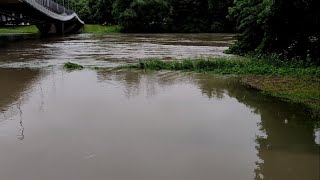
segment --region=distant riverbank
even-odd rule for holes
[[[83,32],[86,33],[119,33],[120,31],[120,27],[117,25],[100,25],[92,24],[88,24],[84,26]]]
[[[4,47],[5,46],[9,43],[28,39],[39,38],[41,35],[38,30],[36,26],[32,25],[28,26],[8,27],[0,27],[0,47]],[[83,29],[83,33],[96,34],[115,33],[119,33],[120,31],[120,27],[116,25],[104,26],[106,25],[85,25]]]
[[[88,24],[84,26],[83,31],[85,33],[119,33],[120,31],[120,27],[116,25],[98,25]],[[32,25],[28,26],[8,27],[1,27],[0,30],[0,35],[2,34],[6,35],[9,34],[13,34],[30,33],[34,34],[39,33],[39,32],[36,26]]]
[[[10,27],[1,27],[0,30],[0,34],[13,34],[30,33],[38,33],[38,30],[36,26],[32,25],[28,26],[22,26],[14,27],[16,26]]]

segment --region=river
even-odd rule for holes
[[[64,38],[32,39],[9,44],[0,50],[0,180],[86,180],[90,179],[131,180],[232,180],[260,180],[264,179],[285,180],[319,180],[319,153],[320,141],[319,126],[311,115],[300,111],[300,107],[262,94],[242,86],[236,77],[196,73],[163,71],[157,72],[149,72],[129,70],[92,70],[88,68],[78,71],[67,71],[62,68],[63,63],[70,61],[89,67],[111,67],[136,61],[141,58],[160,58],[164,59],[205,57],[212,56],[224,57],[223,51],[233,42],[233,36],[228,34],[126,34],[95,35],[81,34]]]

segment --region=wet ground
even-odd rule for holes
[[[300,107],[266,96],[241,86],[236,77],[219,77],[208,74],[173,72],[156,72],[97,70],[65,71],[61,67],[65,61],[71,60],[87,66],[101,66],[106,67],[137,60],[137,56],[141,57],[184,58],[199,56],[226,56],[221,52],[230,41],[217,43],[218,39],[228,39],[230,35],[212,36],[206,34],[201,36],[191,35],[145,35],[139,35],[129,38],[129,35],[114,35],[100,36],[83,34],[62,39],[53,39],[19,42],[0,50],[0,144],[0,179],[9,180],[54,180],[58,179],[75,180],[101,179],[128,180],[210,180],[214,179],[225,180],[272,179],[279,180],[288,179],[298,180],[302,179],[315,180],[319,179],[320,160],[319,151],[320,144],[319,123],[308,114],[300,111]],[[160,48],[171,50],[169,54]],[[140,50],[127,50],[136,48]]]

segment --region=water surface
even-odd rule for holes
[[[233,40],[233,35],[223,34],[170,34],[142,35],[136,34],[122,35],[94,35],[82,34],[68,37],[30,40],[11,44],[0,51],[0,179],[9,180],[86,180],[90,179],[131,180],[231,180],[269,179],[278,180],[319,180],[319,158],[320,137],[319,122],[307,113],[302,112],[300,107],[261,94],[241,86],[236,77],[219,77],[208,74],[173,72],[159,72],[97,70],[67,71],[62,69],[63,62],[70,61],[87,66],[111,67],[124,63],[137,61],[141,58],[151,58],[158,57],[163,59],[226,56],[223,52]]]
[[[200,57],[228,57],[231,56],[223,53],[234,40],[234,34],[114,34],[104,35],[80,34],[72,36],[40,39],[29,41],[24,41],[17,43],[11,44],[9,48],[0,49],[0,67],[15,68],[28,67],[35,68],[53,66],[60,66],[66,62],[71,61],[85,66],[104,67],[111,67],[119,65],[119,63],[124,63],[136,61],[140,59],[153,58],[158,58],[167,60],[172,59],[201,58]]]
[[[306,179],[310,180],[319,178],[319,149],[315,137],[315,124],[307,114],[300,113],[297,107],[269,98],[240,86],[235,78],[215,77],[211,75],[168,72],[153,73],[113,71],[93,71],[89,70],[69,72],[57,70],[2,70],[0,82],[7,85],[1,88],[0,103],[1,107],[0,122],[0,170],[1,178],[8,180],[25,179],[44,179],[49,180],[64,179],[73,180],[98,179],[177,180],[236,179],[240,180],[257,179]]]

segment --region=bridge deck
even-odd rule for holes
[[[21,15],[21,17],[27,16],[28,20],[33,18],[34,22],[40,22],[48,24],[49,23],[63,23],[62,27],[66,25],[63,24],[68,24],[68,26],[73,25],[77,28],[82,27],[84,23],[78,16],[74,11],[67,9],[51,0],[0,0],[0,15],[8,16],[12,19],[19,19]],[[16,15],[19,14],[19,16]]]

